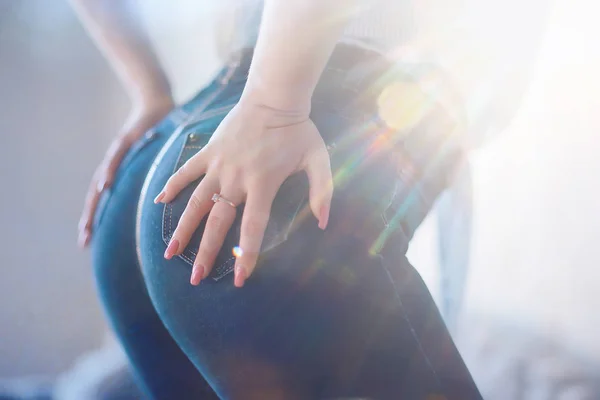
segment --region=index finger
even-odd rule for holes
[[[278,187],[273,188],[264,188],[256,187],[248,191],[246,202],[242,218],[240,240],[240,250],[236,260],[234,269],[235,277],[234,282],[235,286],[242,287],[246,279],[252,274],[257,262],[265,231],[269,220],[271,207]]]
[[[174,199],[183,189],[206,173],[207,164],[204,151],[201,150],[188,160],[170,177],[160,193],[155,199],[155,203],[168,203]]]

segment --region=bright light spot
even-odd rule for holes
[[[385,121],[388,126],[395,130],[407,130],[417,124],[428,110],[431,102],[418,84],[398,81],[390,84],[382,91],[378,98],[378,110],[380,118]]]
[[[235,246],[232,250],[232,254],[236,257],[241,257],[243,253],[243,251],[239,246]]]

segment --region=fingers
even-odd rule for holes
[[[180,255],[186,247],[194,232],[198,227],[203,218],[208,214],[213,207],[214,203],[211,199],[213,194],[219,192],[219,183],[213,179],[205,177],[196,188],[190,198],[173,234],[164,255],[166,259],[170,259],[175,255]]]
[[[270,185],[271,188],[261,187],[257,185],[254,189],[249,191],[245,206],[241,225],[240,248],[234,267],[234,285],[237,287],[242,287],[246,279],[251,275],[255,268],[266,228],[269,219],[271,207],[279,185]]]
[[[102,192],[112,185],[117,170],[123,158],[130,146],[129,142],[122,138],[119,138],[113,141],[105,157],[103,162],[95,174],[87,193],[79,225],[78,243],[81,248],[85,248],[89,243],[91,239],[93,223],[97,206]]]
[[[101,192],[112,185],[117,170],[127,152],[131,146],[131,142],[123,138],[119,138],[114,140],[108,150],[102,165],[102,172],[98,173],[97,188],[100,193]]]
[[[191,158],[175,172],[167,182],[161,192],[154,201],[156,203],[167,203],[173,200],[177,195],[182,190],[188,185],[197,179],[206,172],[206,167],[207,167],[203,151],[202,150]]]
[[[216,202],[212,208],[208,218],[206,224],[196,259],[195,259],[190,280],[192,285],[197,285],[210,273],[216,258],[220,251],[226,236],[236,216],[236,208],[224,202]],[[241,196],[226,195],[233,192],[224,188],[222,191],[224,197],[238,205]]]
[[[97,180],[93,179],[87,193],[82,214],[80,218],[79,225],[78,243],[81,248],[85,248],[89,243],[91,239],[93,219],[94,221],[95,211],[102,191],[98,190]]]
[[[323,148],[312,152],[307,160],[305,168],[308,177],[310,189],[309,198],[310,206],[313,213],[318,220],[319,228],[324,230],[328,224],[331,202],[333,194],[333,182],[329,155],[324,146]]]

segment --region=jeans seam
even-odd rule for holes
[[[188,127],[211,118],[219,115],[226,112],[230,112],[234,108],[237,103],[227,104],[216,108],[212,110],[203,112],[194,119],[190,120],[188,123]]]
[[[217,281],[221,279],[230,273],[234,270],[234,265],[232,265],[224,270],[225,271],[218,271],[218,270],[221,266],[225,265],[236,258],[232,256],[223,262],[220,266],[215,268],[214,270],[218,275],[211,278],[215,281]]]
[[[181,253],[179,256],[190,263],[192,266],[193,264],[193,260],[184,253]]]
[[[408,315],[406,312],[395,281],[392,276],[384,261],[384,257],[380,256],[380,261],[387,275],[390,282],[394,288],[394,294],[398,302],[403,318],[409,326],[411,334],[416,342],[418,346],[420,354],[424,357],[428,367],[433,374],[437,383],[440,387],[442,386],[441,381],[432,363],[424,349],[424,348]]]

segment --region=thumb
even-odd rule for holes
[[[329,155],[324,145],[309,154],[305,168],[309,182],[309,201],[311,210],[317,219],[319,228],[324,230],[328,223],[331,203],[333,192],[333,183]]]

